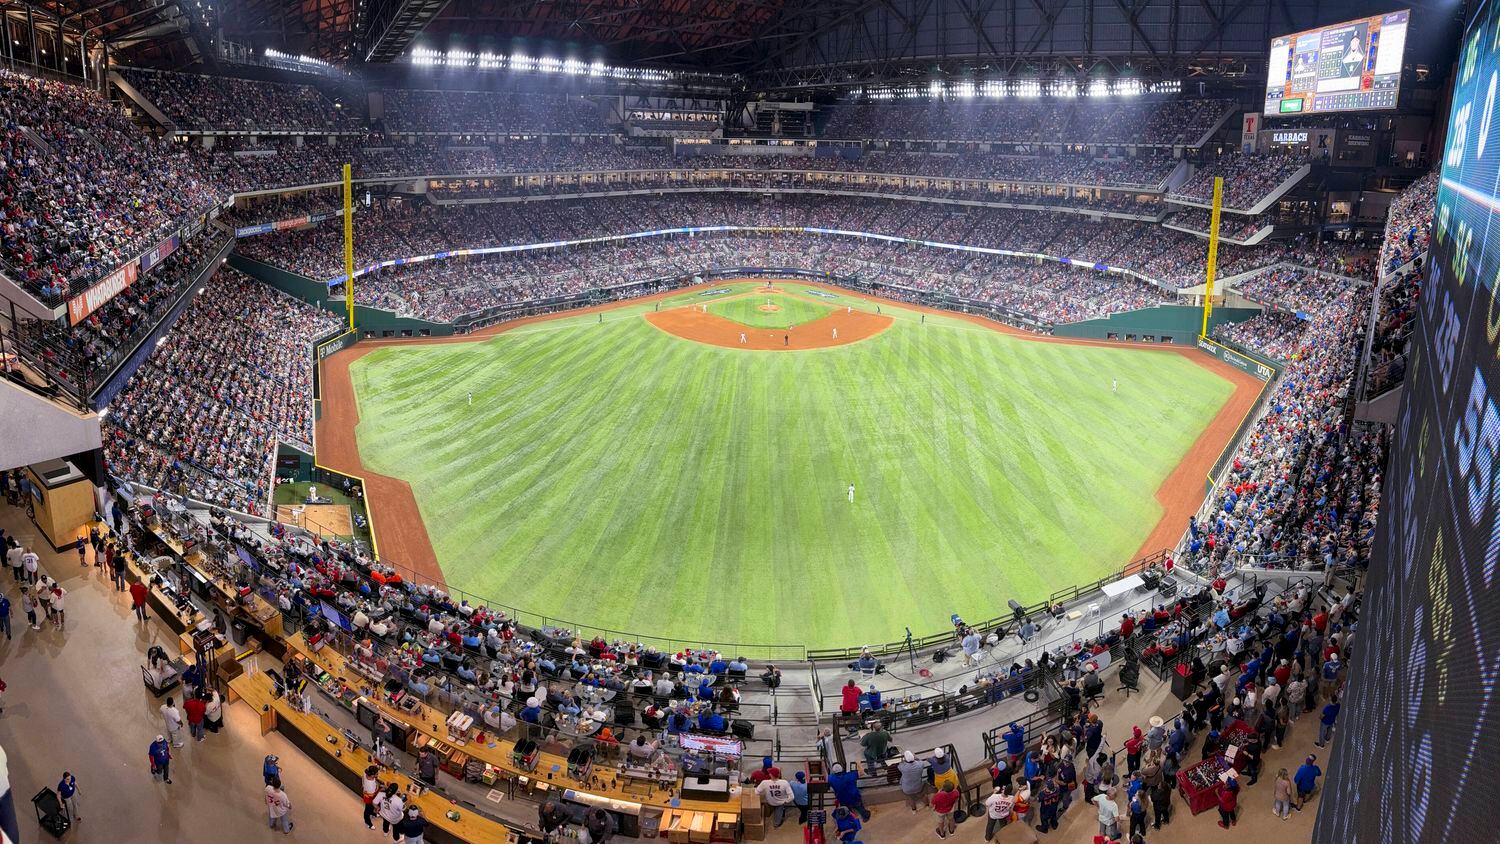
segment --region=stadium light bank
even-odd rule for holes
[[[1143,81],[1137,78],[1099,79],[1084,81],[1065,79],[1044,80],[1031,78],[1006,80],[933,80],[925,84],[868,86],[858,90],[861,96],[876,101],[916,99],[939,100],[1014,99],[1130,98],[1148,95],[1173,95],[1182,92],[1182,83],[1178,80]]]
[[[441,51],[424,47],[413,47],[408,54],[410,64],[421,67],[441,67],[495,70],[639,82],[705,81],[726,82],[733,80],[733,75],[696,71],[671,71],[648,68],[633,68],[610,65],[600,60],[586,62],[575,58],[533,57],[521,52],[506,54],[487,52],[478,53],[461,49]]]

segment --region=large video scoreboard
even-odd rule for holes
[[[1475,842],[1500,840],[1500,802],[1495,782],[1495,752],[1500,740],[1500,508],[1500,274],[1500,121],[1494,117],[1500,66],[1500,0],[1489,0],[1472,20],[1461,45],[1427,277],[1423,285],[1407,380],[1387,471],[1368,589],[1355,643],[1350,688],[1331,755],[1320,762],[1329,776],[1319,811],[1316,842]]]
[[[1410,11],[1402,10],[1274,38],[1270,47],[1264,113],[1269,116],[1388,109],[1397,108]]]

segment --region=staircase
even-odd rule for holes
[[[109,82],[137,107],[170,134],[176,132],[178,128],[172,120],[116,71],[111,71],[108,76]]]

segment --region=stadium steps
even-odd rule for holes
[[[38,133],[29,127],[21,127],[20,131],[30,145],[45,157],[55,159],[59,157],[54,147]]]
[[[1214,125],[1209,127],[1208,131],[1198,136],[1198,140],[1187,144],[1194,149],[1200,149],[1228,122],[1230,118],[1239,115],[1240,111],[1239,105],[1231,101],[1224,109],[1224,113],[1219,115],[1219,119],[1214,121]]]
[[[1220,238],[1221,242],[1244,246],[1253,246],[1262,243],[1274,230],[1274,225],[1267,224],[1262,226],[1246,238],[1238,239],[1221,234]],[[1206,240],[1209,232],[1175,224],[1172,215],[1165,218],[1160,225],[1166,228],[1187,233]]]
[[[127,81],[117,71],[111,71],[108,75],[109,82],[113,84],[124,96],[160,126],[169,133],[175,133],[178,127],[167,115],[158,108],[141,92]]]

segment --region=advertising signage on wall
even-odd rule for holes
[[[70,325],[76,325],[136,281],[139,274],[139,262],[132,262],[121,267],[88,289],[69,300],[67,307]]]

